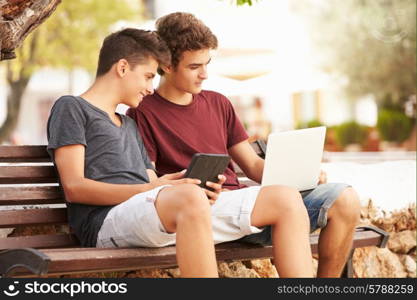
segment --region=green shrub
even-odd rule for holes
[[[381,139],[387,141],[400,143],[406,140],[410,136],[412,129],[412,123],[411,119],[406,116],[403,112],[392,110],[383,109],[378,113],[377,128]]]
[[[341,124],[335,127],[335,134],[337,142],[340,146],[345,147],[350,144],[362,144],[366,141],[368,131],[366,126],[361,125],[354,121],[350,121]]]
[[[301,122],[297,124],[296,129],[301,129],[317,127],[324,126],[324,124],[319,121],[320,120],[314,119],[307,122]]]

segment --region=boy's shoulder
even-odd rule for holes
[[[72,117],[82,121],[87,122],[92,116],[99,117],[104,113],[99,111],[99,109],[95,107],[82,98],[78,96],[70,95],[65,95],[58,98],[54,103],[51,109],[50,117],[55,116],[61,118],[67,119]]]
[[[156,94],[154,93],[150,95],[145,95],[147,96],[143,97],[142,101],[140,101],[139,106],[138,104],[137,108],[146,106],[152,104],[156,99]]]
[[[80,107],[80,101],[78,101],[76,96],[70,95],[66,95],[59,97],[54,103],[54,108],[64,106],[67,108],[74,107]]]
[[[206,100],[209,104],[211,106],[215,105],[224,110],[225,108],[226,110],[232,105],[229,99],[224,95],[218,92],[210,90],[202,90],[199,94],[199,96]]]
[[[228,98],[222,94],[218,92],[210,90],[202,90],[199,94],[200,96],[212,99],[215,99],[219,101],[225,101],[229,102]]]

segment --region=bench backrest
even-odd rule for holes
[[[68,225],[64,196],[57,173],[46,150],[46,146],[0,146],[0,228],[16,228],[9,237],[0,237],[0,249],[19,248],[25,247],[34,248],[58,248],[79,246],[79,242],[75,236],[71,234]],[[262,142],[256,142],[251,145],[259,155],[263,157]],[[245,176],[237,165],[234,166],[240,178]],[[255,184],[248,179],[242,178],[243,183],[250,185]]]
[[[0,146],[0,228],[16,228],[10,237],[0,237],[0,249],[28,247],[35,248],[52,248],[69,247],[79,245],[78,240],[69,231],[67,223],[67,215],[63,193],[58,181],[58,177],[45,146]]]

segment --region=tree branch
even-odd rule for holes
[[[0,5],[0,60],[12,59],[16,57],[14,50],[19,47],[28,34],[32,31],[51,15],[61,0],[1,0]]]

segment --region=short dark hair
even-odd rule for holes
[[[118,62],[121,59],[126,59],[132,67],[145,62],[151,57],[158,61],[159,64],[169,64],[171,59],[169,51],[165,42],[153,31],[148,31],[132,28],[127,28],[111,34],[104,39],[100,52],[96,76],[98,77],[108,72],[114,64]]]
[[[193,14],[181,12],[175,12],[159,18],[156,22],[156,27],[158,35],[166,42],[171,54],[171,65],[175,68],[178,64],[184,51],[189,51],[205,49],[216,49],[218,45],[218,42],[216,37],[206,25],[200,20],[196,18]],[[162,76],[163,72],[159,67],[158,71]]]

